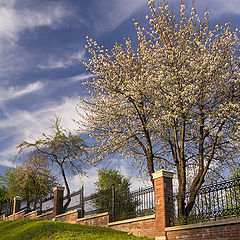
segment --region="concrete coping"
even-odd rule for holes
[[[105,212],[103,213],[102,213],[92,216],[81,218],[77,219],[77,222],[86,220],[100,217],[104,216],[109,215],[109,212]]]
[[[155,214],[151,215],[135,218],[122,220],[123,221],[118,221],[109,223],[108,226],[112,226],[121,224],[134,222],[146,220],[151,219],[155,219]]]
[[[156,172],[152,173],[153,179],[159,178],[162,177],[170,178],[172,179],[175,173],[174,172],[163,169],[160,170]]]
[[[16,211],[14,215],[17,215],[25,212],[25,209],[17,212]]]
[[[171,227],[167,227],[166,226],[165,231],[169,232],[173,231],[184,230],[198,228],[211,227],[223,225],[234,224],[239,224],[240,222],[240,218],[235,218],[237,219],[227,219],[216,221],[200,223],[184,225]]]
[[[39,210],[35,210],[30,212],[26,214],[24,215],[27,216],[28,216],[37,212],[39,212]]]
[[[79,212],[80,211],[82,210],[74,210],[72,211],[71,211],[57,215],[54,217],[56,218],[67,215]]]
[[[49,215],[53,213],[53,211],[49,211],[51,212],[48,212],[44,214],[38,215],[37,218],[43,217],[44,216]]]
[[[54,187],[53,191],[60,190],[60,191],[64,191],[65,187],[61,186],[58,186]]]
[[[21,200],[23,199],[19,196],[15,196],[14,199],[15,200]]]

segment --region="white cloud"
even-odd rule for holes
[[[0,165],[7,165],[10,160],[14,158],[14,154],[16,154],[16,146],[21,142],[25,140],[32,141],[40,136],[41,133],[49,130],[50,124],[50,118],[52,118],[56,115],[61,117],[63,126],[71,130],[74,130],[78,127],[72,119],[79,119],[79,116],[75,109],[76,105],[80,102],[78,99],[67,98],[63,98],[62,101],[56,102],[48,102],[48,104],[44,105],[39,109],[32,112],[19,110],[9,112],[7,109],[0,107],[5,112],[6,118],[4,119],[0,119],[0,132],[7,132],[6,138],[12,139],[8,143],[8,147],[2,150],[0,154]]]
[[[85,50],[81,50],[73,53],[67,53],[63,56],[59,57],[51,55],[47,60],[46,63],[38,65],[39,68],[44,69],[55,69],[66,68],[72,65],[79,64],[84,59],[85,55]]]
[[[103,0],[105,1],[101,1],[101,8],[102,14],[101,19],[96,19],[95,26],[96,24],[96,29],[100,32],[111,31],[117,28],[122,22],[130,17],[135,12],[146,6],[146,0]]]
[[[199,1],[194,1],[194,4],[196,9],[200,16],[201,16],[201,14],[207,10],[210,11],[210,20],[216,18],[220,17],[221,15],[226,13],[235,14],[240,14],[240,7],[239,0],[227,0],[229,1],[223,0],[210,0],[212,1],[206,0],[203,0]],[[175,11],[180,5],[180,1],[178,0],[169,0],[170,10],[174,10]],[[190,7],[192,5],[192,1],[188,0],[189,1],[184,1],[185,4]],[[163,1],[157,0],[158,2],[162,2]],[[225,19],[223,19],[223,22],[225,22]]]
[[[0,103],[6,102],[9,100],[19,98],[29,94],[31,94],[38,91],[42,89],[44,85],[43,84],[42,82],[36,81],[38,82],[32,83],[30,84],[25,87],[16,86],[7,88],[0,88]]]
[[[236,14],[240,14],[240,9],[239,0],[227,0],[229,1],[223,0],[211,0],[213,1],[205,0],[200,0],[202,1],[197,1],[195,2],[197,9],[202,10],[204,11],[206,8],[211,11],[210,12],[212,17],[217,17],[221,15],[222,14],[230,12]],[[224,21],[226,20],[224,19],[223,19]]]
[[[89,195],[95,191],[94,183],[98,180],[98,172],[97,174],[98,169],[102,167],[107,165],[107,170],[108,169],[112,168],[113,169],[118,169],[123,176],[128,178],[130,179],[131,187],[131,191],[137,190],[138,189],[142,187],[146,187],[151,186],[151,182],[149,181],[144,180],[140,178],[136,177],[137,175],[136,171],[130,167],[129,163],[123,160],[117,159],[113,159],[107,164],[104,162],[100,165],[97,167],[91,167],[87,170],[86,171],[87,176],[83,176],[75,175],[68,178],[71,189],[71,191],[76,191],[80,189],[83,185],[85,195]]]
[[[76,82],[80,81],[85,80],[92,77],[94,75],[90,74],[83,73],[78,75],[77,75],[67,78],[67,80],[69,80],[71,82]]]
[[[13,78],[19,77],[21,73],[33,67],[34,63],[33,59],[35,58],[28,50],[26,47],[22,47],[19,40],[21,40],[21,36],[25,36],[30,34],[34,37],[34,31],[40,27],[46,27],[54,29],[65,23],[66,18],[74,16],[74,12],[70,8],[64,5],[63,1],[48,1],[26,0],[0,0],[0,74],[1,82],[13,82]]]
[[[19,34],[25,30],[43,26],[56,27],[64,18],[70,14],[68,10],[63,6],[59,3],[55,2],[50,3],[41,5],[41,9],[34,9],[34,5],[28,5],[28,8],[22,8],[16,7],[15,1],[10,1],[8,4],[7,1],[0,1],[0,41],[6,41],[12,43],[18,40]]]

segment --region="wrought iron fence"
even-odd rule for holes
[[[54,198],[53,194],[52,194],[47,197],[43,199],[41,198],[36,199],[31,201],[26,198],[21,200],[20,207],[19,211],[25,210],[26,213],[33,211],[38,210],[42,213],[44,214],[53,210],[53,204]]]
[[[45,214],[53,210],[54,200],[54,196],[53,194],[49,196],[49,197],[42,200],[40,198],[40,200],[38,211],[39,209],[42,214]]]
[[[89,216],[105,212],[110,212],[112,221],[116,220],[120,220],[137,217],[153,214],[155,212],[154,187],[141,188],[133,192],[125,191],[127,192],[122,191],[121,189],[117,189],[113,186],[112,188],[92,194],[88,196],[84,197],[84,191],[83,186],[79,191],[74,192],[70,195],[71,201],[65,212],[76,210],[80,210],[79,217]],[[37,199],[37,201],[30,201],[26,199],[23,199],[20,204],[20,211],[24,210],[28,212],[35,210],[39,210],[43,215],[53,210],[54,198],[53,194],[45,199]],[[13,204],[11,202],[11,206],[4,207],[9,210],[4,210],[9,216],[12,211]],[[67,200],[67,195],[62,198],[63,206]]]
[[[0,216],[4,214],[6,215],[4,216],[8,216],[12,214],[13,212],[13,200],[7,200],[6,202],[1,204],[0,207]]]
[[[240,216],[240,176],[236,177],[236,178],[214,183],[213,184],[201,187],[197,194],[193,208],[188,216],[184,219],[186,224],[191,223],[209,221],[226,218],[232,218]],[[173,225],[177,225],[177,224],[181,223],[181,220],[177,213],[177,203],[178,193],[173,196],[175,214],[173,220]],[[185,204],[187,204],[190,194],[190,192],[186,192]]]
[[[83,212],[83,187],[77,191],[70,194],[71,201],[66,210],[64,211],[66,212],[73,211],[71,210],[81,209]],[[64,196],[63,199],[63,206],[67,201],[67,196]]]
[[[148,187],[146,188],[140,188],[140,189],[130,193],[124,194],[117,194],[117,192],[116,191],[115,204],[115,220],[120,220],[138,217],[154,214],[155,212],[155,207],[154,188],[152,187]]]
[[[94,193],[86,197],[85,196],[83,200],[84,202],[84,216],[90,216],[96,214],[102,213],[107,211],[112,212],[113,207],[114,207],[113,191],[111,188],[106,190],[98,192],[99,193]]]

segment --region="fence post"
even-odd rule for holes
[[[61,213],[62,213],[63,205],[63,199],[64,187],[60,186],[56,186],[54,189],[54,202],[52,218],[55,218],[55,216]]]
[[[21,204],[21,202],[22,198],[18,196],[15,196],[14,198],[13,213],[14,219],[15,217],[15,213],[19,212]]]
[[[81,193],[80,194],[80,198],[81,212],[81,216],[79,217],[83,218],[84,216],[84,188],[82,185]]]
[[[115,209],[115,185],[112,185],[112,197],[111,201],[112,205],[111,203],[112,210],[111,208],[112,215],[112,219],[110,220],[114,221],[115,219],[116,212]]]
[[[172,216],[173,212],[173,191],[172,180],[174,173],[175,172],[168,171],[163,169],[161,170],[156,172],[152,174],[154,180],[155,200],[155,225],[156,233],[155,231],[156,238],[154,239],[159,240],[166,240],[165,227],[170,226],[170,220]]]

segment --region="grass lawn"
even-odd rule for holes
[[[149,240],[149,238],[141,237],[136,237],[127,233],[122,232],[111,229],[105,228],[88,226],[84,226],[79,224],[72,224],[60,222],[50,221],[32,220],[28,220],[24,220],[8,221],[0,221],[0,240],[48,240],[52,239],[73,240],[96,240],[94,239],[103,240]]]

